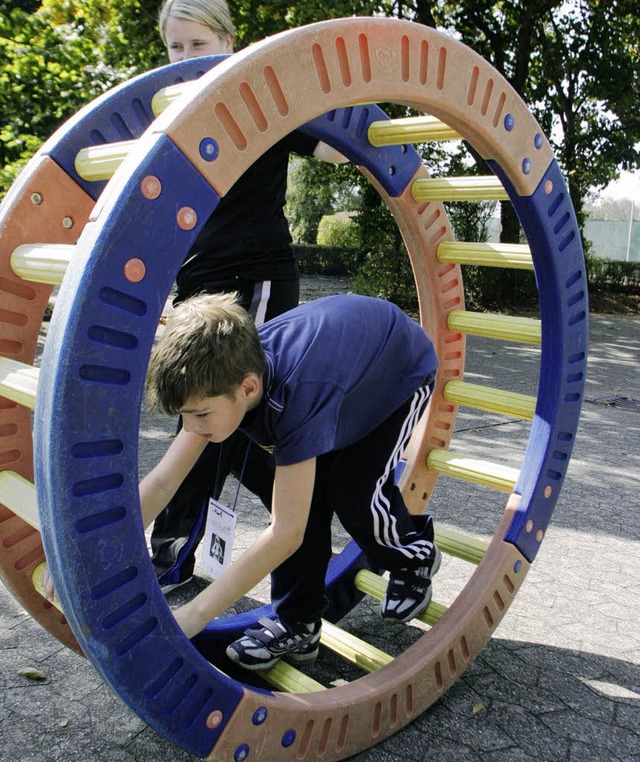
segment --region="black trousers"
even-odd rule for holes
[[[271,595],[273,607],[282,621],[288,624],[317,621],[328,606],[324,594],[324,584],[327,568],[332,555],[331,524],[334,513],[374,566],[392,571],[428,565],[433,557],[433,522],[429,515],[412,516],[408,511],[401,494],[395,483],[395,469],[408,442],[410,435],[426,405],[432,389],[431,383],[420,389],[372,432],[361,440],[341,450],[317,457],[316,478],[309,519],[302,546],[271,574]]]
[[[270,509],[272,487],[275,468],[272,455],[255,445],[249,447],[249,440],[240,432],[236,432],[222,444],[212,443],[208,445],[177,492],[167,506],[155,520],[151,536],[152,562],[160,583],[164,585],[179,583],[187,579],[193,574],[196,550],[204,532],[209,497],[218,498],[229,473],[242,480],[243,485],[259,498]],[[242,305],[252,316],[258,325],[296,306],[299,300],[299,278],[285,281],[250,281],[239,277],[229,280],[203,284],[200,292],[215,293],[238,291]],[[187,297],[179,293],[175,304]]]

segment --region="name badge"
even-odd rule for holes
[[[236,515],[234,511],[226,507],[211,497],[209,504],[200,563],[201,568],[211,579],[215,580],[231,565],[232,551],[236,525]]]

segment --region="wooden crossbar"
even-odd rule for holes
[[[472,312],[460,310],[453,310],[447,317],[448,326],[451,331],[509,341],[514,341],[527,344],[541,345],[541,325],[540,320],[515,316]]]
[[[417,117],[411,117],[400,119],[377,121],[371,123],[368,129],[368,139],[372,146],[379,147],[393,145],[410,144],[431,141],[440,141],[458,139],[462,136],[436,117],[426,115]]]
[[[27,364],[4,357],[0,357],[0,395],[29,409],[34,409],[39,375],[39,369]]]
[[[417,202],[436,201],[471,201],[494,200],[508,200],[508,195],[499,179],[494,176],[463,176],[458,177],[421,178],[414,181],[411,189],[413,200]]]
[[[439,244],[437,250],[437,257],[439,262],[490,267],[503,267],[513,269],[533,270],[533,262],[529,246],[522,244],[514,244],[444,241]]]
[[[438,473],[507,492],[513,491],[519,474],[518,470],[510,467],[484,460],[469,457],[446,450],[438,449],[432,449],[427,456],[427,467]]]
[[[15,472],[8,470],[0,471],[0,502],[31,526],[39,530],[40,526],[35,489],[33,484]]]
[[[194,85],[194,81],[189,81],[168,86],[157,91],[152,99],[151,106],[153,114],[157,117],[161,113],[176,100],[189,90],[188,89]]]
[[[60,285],[62,281],[75,250],[75,245],[59,244],[24,244],[16,247],[11,256],[11,266],[15,274],[28,281],[53,285]]]
[[[441,551],[448,555],[456,557],[474,564],[479,564],[488,549],[489,543],[485,541],[452,529],[436,524],[434,528],[435,541]],[[434,604],[436,607],[440,604]]]
[[[495,389],[491,387],[453,380],[446,383],[443,390],[443,395],[447,401],[473,408],[508,416],[514,416],[527,420],[532,420],[535,412],[536,398],[532,396],[519,393]]]
[[[133,149],[137,141],[131,140],[87,147],[80,149],[75,159],[75,168],[81,178],[87,181],[94,181],[109,180],[113,175],[122,162]]]

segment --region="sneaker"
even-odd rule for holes
[[[160,586],[162,594],[166,596],[171,592],[187,584],[193,580],[193,576],[191,576],[186,579],[177,582],[164,584],[160,581]]]
[[[231,661],[247,669],[255,671],[270,669],[284,657],[292,664],[298,666],[313,664],[318,656],[321,627],[321,621],[309,623],[298,623],[295,630],[285,626],[278,618],[274,620],[262,616],[258,623],[260,627],[247,630],[243,636],[229,645],[226,652]]]
[[[415,618],[425,611],[432,597],[432,578],[438,571],[441,561],[441,552],[434,543],[434,554],[428,565],[423,566],[416,569],[403,569],[391,573],[385,597],[381,607],[381,615],[385,621],[402,623],[407,622]]]

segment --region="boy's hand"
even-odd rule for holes
[[[52,603],[55,599],[55,590],[53,580],[47,566],[45,565],[42,571],[40,582],[42,586],[44,593],[45,597]]]
[[[292,465],[277,467],[274,482],[271,523],[252,543],[246,551],[215,581],[199,593],[188,603],[173,612],[179,626],[189,639],[193,638],[215,617],[220,616],[231,606],[295,552],[302,543],[308,520],[315,479],[316,459],[312,458]]]
[[[43,562],[34,569],[32,576],[32,580],[35,590],[54,605],[58,610],[62,611],[59,601],[56,596],[53,581],[46,562]]]

